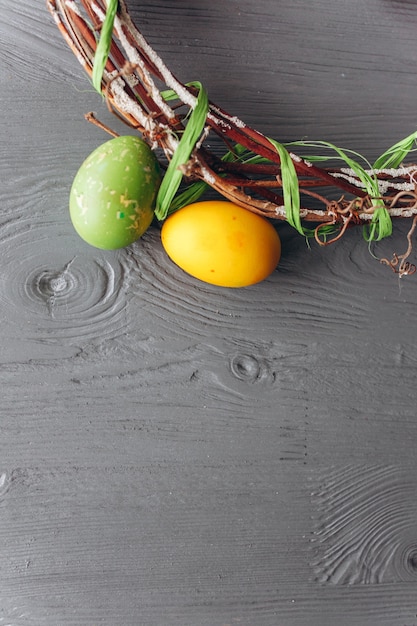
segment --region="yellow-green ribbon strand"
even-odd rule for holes
[[[392,146],[377,159],[373,165],[373,169],[398,168],[409,153],[413,148],[417,140],[417,131],[416,131]]]
[[[381,205],[376,207],[369,225],[365,225],[363,232],[365,240],[369,243],[375,241],[379,241],[384,238],[390,236],[392,233],[392,220],[386,207]]]
[[[373,165],[373,169],[380,170],[390,168],[398,168],[406,157],[412,150],[417,140],[417,131],[411,134],[392,146],[377,159]],[[370,224],[364,228],[364,236],[367,242],[378,241],[392,234],[392,221],[387,209],[383,206],[376,208],[373,215]]]
[[[182,173],[179,168],[183,165],[187,163],[204,128],[206,122],[209,106],[208,95],[200,82],[195,83],[199,90],[196,106],[192,111],[182,136],[169,164],[160,187],[156,201],[155,217],[159,220],[164,220],[168,214],[172,200],[177,192],[182,180]]]
[[[345,150],[338,147],[331,143],[322,141],[314,142],[301,142],[293,142],[289,145],[295,145],[309,147],[322,147],[335,152],[348,166],[361,182],[364,188],[375,205],[373,216],[369,224],[365,225],[364,230],[364,237],[369,242],[378,241],[392,234],[392,221],[388,211],[381,201],[377,177],[373,174],[371,165],[359,154],[350,150]],[[402,157],[410,150],[417,135],[417,133],[408,137],[391,148],[385,153],[378,160],[374,165],[374,169],[378,169],[378,167],[392,167],[399,164],[398,158],[400,153]],[[311,161],[325,161],[330,157],[320,156],[306,156]],[[354,157],[359,157],[364,160],[371,171],[367,171]]]
[[[300,234],[305,235],[306,233],[302,225],[300,215],[300,195],[298,178],[294,164],[289,153],[283,145],[273,139],[268,138],[271,143],[277,151],[280,157],[281,175],[284,204],[286,214],[286,218],[289,224],[297,230]]]
[[[94,58],[92,77],[92,82],[95,89],[101,94],[101,84],[105,66],[107,62],[111,46],[114,22],[118,6],[118,0],[108,0],[108,4],[105,19],[103,23]]]

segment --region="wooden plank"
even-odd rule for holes
[[[5,123],[1,126],[0,301],[0,626],[25,626],[236,626],[416,626],[415,583],[417,579],[415,420],[416,331],[414,326],[417,279],[398,279],[372,256],[359,230],[352,229],[340,243],[326,248],[311,246],[282,224],[283,258],[277,271],[261,284],[243,290],[227,290],[199,283],[168,261],[155,227],[127,251],[103,252],[88,247],[74,234],[68,216],[68,189],[80,163],[107,136],[83,120],[84,113],[94,109],[106,123],[112,120],[52,23],[42,1],[0,2],[0,97]],[[132,15],[181,80],[201,79],[214,100],[278,140],[325,139],[359,150],[372,158],[415,128],[414,108],[417,92],[414,70],[417,22],[412,2],[301,0],[285,4],[270,0],[197,3],[186,0],[131,3]],[[398,224],[393,237],[370,251],[380,257],[405,251],[408,224]]]

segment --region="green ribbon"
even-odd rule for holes
[[[180,186],[183,175],[179,168],[188,162],[197,142],[200,137],[206,123],[207,115],[209,108],[208,94],[199,82],[195,82],[194,85],[198,87],[199,91],[195,108],[192,110],[183,134],[169,164],[159,189],[156,201],[155,217],[159,220],[164,220],[168,214],[171,203]]]
[[[386,237],[390,236],[392,233],[392,221],[388,211],[385,206],[378,206],[374,211],[370,224],[364,226],[363,232],[365,240],[369,243],[373,241],[379,241]]]
[[[273,139],[267,138],[278,152],[280,159],[281,173],[281,177],[283,193],[284,206],[288,223],[298,231],[301,235],[306,235],[306,231],[302,225],[300,215],[300,195],[298,178],[294,164],[289,153],[283,145]]]
[[[108,58],[112,40],[114,22],[118,6],[118,0],[108,0],[108,4],[105,19],[103,23],[94,58],[92,77],[92,82],[95,89],[101,94],[101,84],[104,71]]]

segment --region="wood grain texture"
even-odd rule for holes
[[[415,498],[416,486],[407,469],[385,465],[371,467],[361,466],[347,467],[328,473],[322,486],[315,495],[320,513],[319,525],[316,532],[318,540],[317,557],[314,565],[318,581],[334,584],[370,584],[415,582],[417,574],[416,559],[417,555]]]
[[[3,114],[0,147],[0,321],[0,626],[401,626],[416,626],[416,409],[417,337],[415,327],[417,278],[399,280],[370,255],[360,231],[351,230],[336,247],[309,249],[300,237],[282,224],[283,258],[278,270],[261,284],[237,291],[201,284],[171,264],[163,252],[156,227],[127,251],[103,252],[87,247],[73,232],[67,212],[69,186],[81,162],[105,137],[82,118],[91,109],[105,122],[111,118],[52,24],[42,0],[0,1],[0,98]],[[181,80],[201,79],[213,100],[279,140],[324,139],[359,150],[372,158],[415,129],[417,22],[413,2],[398,0],[234,1],[204,3],[187,0],[130,1],[131,14]],[[408,224],[397,224],[394,236],[376,247],[377,256],[404,252]]]

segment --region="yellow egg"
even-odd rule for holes
[[[210,284],[227,287],[245,287],[262,281],[277,267],[281,253],[281,245],[279,237],[271,222],[260,216],[228,201],[209,201],[190,204],[169,216],[163,224],[161,234],[162,244],[170,259],[187,273]]]

